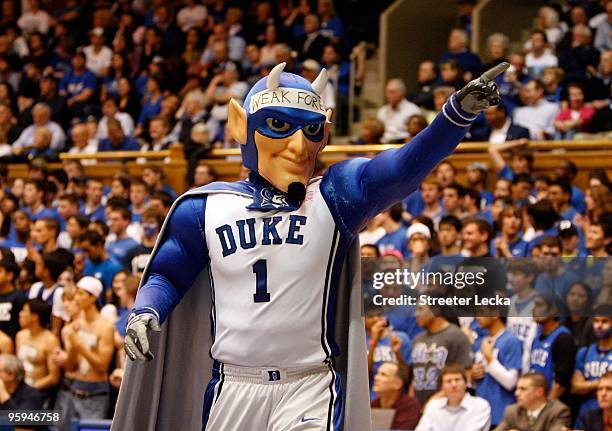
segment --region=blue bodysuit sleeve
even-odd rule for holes
[[[204,214],[206,202],[206,196],[189,196],[180,198],[180,201],[170,213],[160,233],[160,238],[153,251],[149,265],[144,275],[142,284],[137,295],[134,310],[136,314],[147,312],[153,312],[158,316],[158,320],[162,323],[192,285],[200,272],[205,268],[209,261],[204,230]]]
[[[440,161],[452,153],[476,117],[462,110],[454,94],[432,123],[407,144],[400,148],[383,151],[372,159],[358,158],[333,165],[324,176],[321,185],[321,191],[342,233],[352,236],[364,226],[370,218],[405,198],[418,187],[420,183]]]

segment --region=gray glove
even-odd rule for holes
[[[462,109],[467,112],[473,114],[477,114],[492,106],[498,105],[501,101],[498,89],[494,79],[502,73],[511,65],[509,63],[503,62],[485,72],[478,78],[471,81],[457,93],[457,98],[460,103]]]
[[[127,356],[133,361],[137,359],[142,362],[152,360],[154,356],[150,351],[149,340],[147,334],[149,329],[157,332],[160,331],[160,324],[155,315],[151,313],[144,313],[140,314],[131,314],[128,320],[126,330],[126,334],[124,342],[124,348]]]

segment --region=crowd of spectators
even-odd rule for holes
[[[3,0],[0,27],[0,160],[7,163],[22,162],[36,158],[57,162],[59,152],[86,153],[123,150],[134,151],[164,150],[176,141],[183,144],[190,167],[190,181],[198,161],[213,147],[235,146],[225,134],[228,101],[232,98],[242,101],[251,86],[280,62],[287,62],[286,70],[313,80],[325,66],[331,78],[323,96],[327,108],[334,108],[336,133],[346,134],[349,75],[348,57],[364,35],[354,23],[360,20],[376,20],[374,15],[351,14],[346,20],[337,14],[333,0],[257,1],[176,0],[93,2],[74,0],[57,3],[38,0]]]
[[[44,162],[36,160],[31,163],[27,178],[6,182],[6,169],[0,173],[0,238],[0,372],[0,405],[0,409],[54,409],[62,412],[60,430],[69,429],[71,419],[96,419],[111,418],[125,363],[123,344],[127,319],[133,305],[140,280],[164,220],[176,196],[175,191],[165,183],[162,168],[145,166],[140,177],[132,177],[122,169],[116,173],[109,187],[100,180],[84,176],[84,166],[76,160],[64,160],[62,170],[48,170]],[[215,170],[201,164],[194,171],[194,188],[215,181]]]
[[[398,409],[392,428],[426,430],[495,429],[561,430],[565,429],[594,430],[610,417],[610,372],[612,365],[612,240],[612,185],[605,171],[591,170],[586,188],[576,187],[577,166],[570,160],[559,160],[553,175],[533,175],[534,154],[520,141],[490,145],[492,173],[484,163],[474,162],[468,166],[465,181],[460,181],[455,167],[448,161],[441,162],[415,193],[372,219],[360,235],[364,284],[373,406]],[[464,287],[438,281],[405,282],[392,277],[393,283],[375,286],[384,277],[399,271],[415,274],[485,274],[485,283],[477,295],[505,297],[510,301],[490,310],[466,306],[430,307],[417,304],[421,294],[446,294],[445,299],[466,294]],[[491,415],[479,416],[472,413],[473,397],[458,403],[444,383],[444,366],[453,364],[462,367],[456,382],[489,402]],[[387,373],[395,376],[395,391],[380,389]],[[537,403],[533,397],[523,398],[523,393],[541,388]],[[501,156],[505,150],[512,150],[508,159]],[[415,304],[406,303],[405,296],[414,298]]]
[[[392,79],[386,84],[385,93],[386,103],[377,113],[378,122],[374,127],[372,118],[364,123],[357,143],[405,143],[432,121],[450,95],[486,70],[502,62],[510,62],[510,68],[496,79],[502,98],[502,105],[479,116],[466,136],[465,141],[481,141],[495,143],[522,138],[536,140],[587,138],[592,137],[609,138],[612,127],[611,93],[612,69],[612,2],[606,0],[596,1],[570,1],[564,9],[555,1],[539,9],[530,37],[519,50],[510,50],[522,41],[512,41],[502,33],[491,34],[487,39],[487,53],[482,57],[469,50],[469,25],[451,30],[448,39],[448,51],[438,58],[423,61],[413,82],[408,86],[400,79]],[[475,0],[459,1],[460,8],[477,4]],[[377,134],[372,137],[372,128],[377,129]],[[503,120],[498,114],[501,110],[504,114]]]
[[[430,123],[450,95],[478,74],[503,60],[513,65],[498,81],[503,103],[483,113],[466,135],[466,141],[489,142],[489,163],[471,163],[462,181],[451,162],[444,160],[411,196],[372,219],[360,236],[366,301],[366,323],[372,406],[394,409],[391,429],[442,430],[606,430],[612,423],[612,308],[612,259],[612,185],[605,171],[592,170],[584,187],[578,187],[576,163],[560,159],[552,175],[534,175],[534,153],[528,148],[528,140],[608,138],[612,124],[610,83],[612,76],[612,2],[571,2],[567,9],[545,5],[538,13],[537,25],[521,51],[509,53],[510,41],[503,33],[488,37],[489,64],[468,50],[469,26],[450,32],[447,52],[438,61],[426,60],[419,65],[416,90],[410,91],[399,78],[388,81],[385,93],[387,102],[374,118],[364,120],[358,143],[407,142]],[[493,307],[454,307],[448,302],[418,303],[422,293],[446,300],[460,288],[434,282],[409,283],[396,281],[374,288],[376,274],[395,274],[398,269],[412,274],[481,272],[496,296],[509,299],[507,303]]]
[[[464,141],[489,142],[489,163],[471,163],[462,182],[454,165],[444,160],[413,194],[372,219],[360,235],[366,303],[366,324],[372,407],[394,409],[392,421],[378,424],[394,429],[441,430],[612,430],[612,259],[612,185],[605,171],[590,171],[586,185],[578,188],[576,163],[560,159],[552,175],[534,175],[534,153],[528,148],[528,140],[609,138],[612,130],[611,92],[612,70],[612,1],[573,1],[562,7],[551,1],[539,10],[535,27],[520,50],[510,52],[511,40],[499,32],[487,39],[488,63],[469,50],[470,13],[477,1],[459,1],[463,26],[450,32],[447,52],[436,60],[425,60],[419,65],[416,88],[410,88],[400,79],[390,79],[385,88],[386,104],[379,109],[376,118],[365,118],[357,144],[406,143],[430,123],[452,93],[487,69],[505,60],[512,65],[497,81],[503,103],[482,113],[468,132]],[[461,288],[436,281],[413,283],[395,280],[374,288],[376,279],[399,271],[421,274],[484,273],[487,287],[510,302],[492,307],[457,307],[446,301]],[[419,304],[422,293],[434,299],[433,303]]]

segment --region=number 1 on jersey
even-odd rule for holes
[[[254,302],[258,303],[263,302],[270,302],[270,295],[267,291],[267,263],[265,259],[261,259],[253,264],[253,271],[256,276],[256,293],[253,294]]]

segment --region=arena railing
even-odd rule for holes
[[[534,152],[534,175],[544,174],[552,175],[561,160],[572,160],[578,166],[578,174],[575,182],[578,187],[586,187],[588,180],[588,173],[595,169],[604,169],[612,176],[612,140],[586,140],[582,141],[531,141],[525,146]],[[468,165],[474,162],[480,162],[486,164],[489,168],[488,183],[492,188],[497,177],[492,171],[492,165],[488,152],[490,144],[486,142],[468,142],[460,144],[454,153],[447,158],[457,168],[459,181],[465,181],[466,171]],[[320,156],[321,161],[327,166],[351,157],[371,157],[387,149],[400,147],[402,145],[327,145]],[[206,160],[201,160],[200,164],[207,164],[215,168],[219,180],[233,181],[237,178],[240,168],[240,148],[230,149],[213,149]],[[509,161],[509,152],[505,160]]]
[[[134,151],[106,152],[79,155],[66,153],[60,155],[60,160],[94,160],[95,164],[84,164],[85,175],[101,179],[109,184],[118,170],[124,170],[133,176],[139,176],[146,166],[160,166],[165,174],[167,183],[179,193],[187,189],[186,177],[187,167],[182,144],[171,144],[169,150],[145,152]],[[589,172],[595,169],[604,169],[612,176],[612,140],[586,140],[582,141],[532,141],[526,146],[534,151],[534,175],[545,174],[552,175],[561,160],[570,160],[577,164],[578,170],[576,185],[583,188],[587,185]],[[476,143],[462,143],[448,159],[457,168],[459,181],[464,181],[467,167],[470,163],[480,162],[489,166],[489,186],[493,187],[496,177],[491,171],[492,165],[487,151],[490,145],[484,141]],[[232,181],[238,178],[241,165],[239,147],[230,149],[213,149],[199,164],[207,164],[215,168],[219,180]],[[327,166],[349,158],[358,157],[371,157],[384,150],[401,146],[399,145],[327,145],[319,158]],[[27,178],[28,164],[12,164],[8,166],[9,181],[16,178]],[[48,166],[49,170],[62,168],[62,163],[53,163]]]
[[[187,186],[186,180],[187,166],[182,143],[173,143],[167,150],[142,152],[138,151],[119,151],[99,152],[92,154],[81,154],[61,153],[59,159],[63,162],[69,160],[78,160],[82,162],[85,176],[102,179],[105,183],[109,184],[116,173],[121,170],[128,172],[131,176],[140,176],[144,168],[151,166],[159,166],[164,173],[166,182],[177,192],[186,190]],[[9,180],[17,178],[28,178],[28,164],[9,164],[8,169],[8,176]],[[51,163],[46,167],[50,170],[62,169],[62,163]]]

